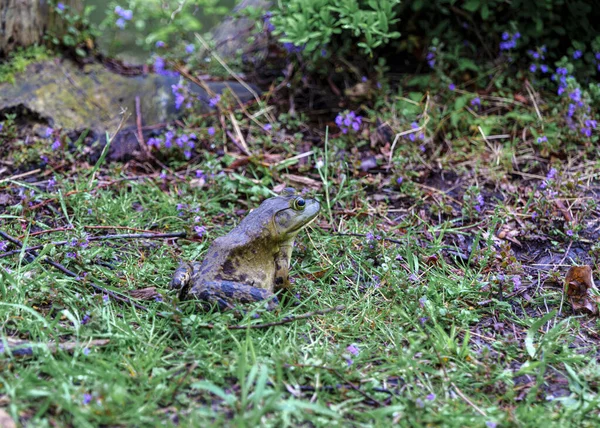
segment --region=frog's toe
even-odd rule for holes
[[[181,295],[183,296],[186,294],[190,284],[193,270],[189,264],[181,264],[176,270],[169,284],[170,289],[179,290]]]

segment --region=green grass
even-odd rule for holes
[[[169,169],[120,163],[89,165],[83,146],[71,145],[69,154],[52,152],[48,140],[32,135],[30,141],[15,128],[2,135],[5,153],[28,151],[6,169],[12,174],[35,169],[40,154],[50,157],[38,173],[22,178],[0,179],[0,229],[28,245],[46,245],[32,262],[22,253],[0,258],[0,317],[2,338],[30,341],[34,355],[1,354],[0,407],[27,426],[370,426],[529,427],[598,426],[599,418],[598,320],[588,314],[574,313],[561,288],[567,266],[598,263],[597,135],[588,140],[562,126],[558,102],[549,96],[540,121],[532,106],[481,95],[481,108],[466,103],[477,94],[464,90],[458,95],[445,90],[430,97],[416,91],[396,96],[378,92],[377,109],[360,111],[366,116],[360,132],[344,133],[288,118],[268,133],[241,112],[236,117],[254,156],[234,169],[235,154],[216,155],[225,143],[220,129],[214,138],[206,138],[204,117],[186,123],[199,137],[193,160],[186,163],[177,149],[157,154]],[[179,260],[201,260],[211,241],[229,231],[278,184],[295,184],[285,173],[306,177],[323,206],[319,220],[297,237],[291,273],[301,305],[283,304],[276,313],[249,306],[246,314],[204,312],[193,302],[179,302],[166,287]],[[113,240],[90,243],[87,247],[57,246],[51,242],[141,230],[189,232],[190,240]],[[119,294],[155,286],[163,299],[144,301],[147,312],[105,297],[90,287],[91,280]],[[400,139],[387,170],[392,141],[378,141],[377,119],[399,132],[409,129],[414,119],[426,124],[424,140]],[[344,310],[263,329],[231,330],[226,326],[265,323],[345,304]],[[43,263],[43,256],[58,261],[82,277],[76,280]],[[287,160],[308,151],[298,143],[304,132],[316,137],[311,156]],[[548,146],[534,142],[542,129],[550,130]],[[74,351],[52,350],[55,343],[76,344]],[[378,164],[367,173],[360,167],[369,156]],[[97,339],[110,339],[106,347],[88,345]],[[195,225],[207,228],[203,237],[194,236]],[[205,184],[195,176],[201,169],[207,176]],[[56,176],[56,187],[47,188],[49,177]]]
[[[403,219],[414,227],[387,233],[401,243],[333,234],[316,226],[300,236],[294,255],[293,274],[302,305],[282,307],[280,313],[260,312],[260,323],[344,303],[345,310],[281,326],[258,330],[228,331],[225,325],[256,323],[250,313],[239,321],[230,313],[202,313],[192,304],[176,304],[165,287],[178,259],[200,259],[210,240],[228,231],[233,224],[221,225],[225,217],[240,221],[232,211],[237,201],[214,182],[202,190],[189,187],[189,183],[154,179],[119,181],[89,192],[86,176],[63,177],[59,185],[63,198],[37,210],[18,213],[14,207],[3,215],[4,230],[31,245],[101,232],[83,228],[92,224],[169,231],[186,229],[198,213],[210,230],[201,242],[111,241],[91,243],[88,248],[48,247],[46,254],[73,270],[90,272],[82,282],[67,277],[37,260],[31,263],[17,257],[0,259],[1,266],[11,271],[4,274],[0,312],[5,337],[18,336],[37,344],[33,357],[4,356],[0,383],[10,415],[35,427],[52,423],[80,426],[115,425],[191,425],[282,426],[310,421],[316,425],[389,426],[394,420],[402,425],[482,426],[492,420],[503,426],[579,423],[595,414],[597,366],[576,347],[570,346],[581,327],[578,318],[556,316],[555,311],[540,324],[543,305],[557,308],[561,299],[560,289],[547,290],[532,302],[496,301],[494,290],[482,291],[490,276],[479,268],[432,257],[441,251],[443,242],[451,236],[471,234],[451,221],[427,228],[437,239],[425,245],[426,237],[416,214]],[[91,278],[119,291],[154,286],[164,293],[164,302],[146,302],[148,313],[103,298],[85,285]],[[357,217],[342,222],[340,230],[363,233],[376,230],[382,220],[374,216],[367,222]],[[571,395],[562,400],[548,400],[547,385],[559,377]],[[28,231],[68,225],[70,221],[74,230],[27,238]],[[72,352],[49,352],[47,344],[66,341],[80,345]],[[109,345],[84,351],[90,339],[110,338]],[[113,167],[103,172],[102,181],[120,177]],[[177,203],[186,203],[190,208],[178,215]],[[485,324],[492,321],[507,326],[499,330]],[[485,227],[474,233],[484,242]],[[56,196],[56,191],[40,196],[40,200]],[[487,306],[477,305],[487,297],[493,298]],[[18,188],[25,183],[11,182],[7,188]],[[208,322],[218,326],[213,330],[202,329]],[[66,257],[69,251],[77,251],[77,259]],[[83,404],[85,394],[91,394],[91,402]],[[486,256],[472,253],[472,259]],[[90,322],[81,323],[87,313]]]

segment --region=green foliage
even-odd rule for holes
[[[220,0],[197,0],[193,2],[183,2],[179,0],[121,0],[108,2],[106,9],[106,16],[98,28],[104,32],[108,32],[111,36],[109,40],[109,51],[113,54],[124,45],[134,45],[143,50],[148,51],[155,49],[157,42],[162,42],[172,50],[178,50],[184,53],[186,44],[194,43],[193,33],[203,31],[205,23],[217,23],[231,8],[225,3],[234,3]],[[119,22],[120,15],[116,12],[118,7],[131,12],[131,19]]]
[[[54,47],[61,48],[72,51],[79,57],[85,57],[91,52],[94,45],[94,40],[100,34],[95,26],[90,23],[90,15],[94,8],[86,6],[81,14],[61,2],[53,2],[50,4],[54,7],[54,12],[63,22],[65,30],[58,34],[49,33],[45,37]]]
[[[0,83],[8,82],[13,83],[15,74],[22,73],[28,65],[35,62],[42,61],[49,58],[49,52],[44,46],[34,46],[24,49],[20,48],[8,54],[7,62],[0,62]]]
[[[306,55],[320,55],[323,48],[341,55],[352,48],[352,41],[357,45],[364,54],[372,55],[375,48],[387,45],[391,39],[399,38],[400,32],[392,30],[398,22],[396,5],[400,4],[400,0],[389,0],[385,1],[365,0],[294,0],[284,3],[278,3],[279,7],[273,10],[270,19],[275,28],[273,33],[280,36],[283,43],[290,43],[304,51]],[[342,51],[337,50],[342,47]]]

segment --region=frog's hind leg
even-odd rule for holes
[[[277,308],[279,302],[276,296],[271,292],[267,290],[236,282],[230,281],[207,281],[196,285],[190,290],[190,294],[198,299],[212,304],[216,304],[221,310],[232,309],[236,303],[253,303],[263,301],[267,301],[267,309],[270,310]]]
[[[186,297],[191,285],[194,274],[198,272],[200,267],[200,263],[196,262],[190,263],[183,263],[176,269],[170,282],[169,286],[173,289],[179,290],[179,295],[180,299],[184,299]]]

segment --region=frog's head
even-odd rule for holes
[[[281,242],[293,239],[300,230],[305,227],[315,219],[320,209],[320,203],[314,199],[305,199],[296,193],[295,189],[291,188],[285,188],[281,194],[266,200],[248,216],[244,220],[240,226],[248,232],[250,227],[256,231],[256,227],[260,224],[261,231],[260,235],[264,237],[269,236],[268,240]]]
[[[277,235],[283,240],[294,237],[300,230],[312,222],[318,214],[320,209],[320,203],[315,199],[305,199],[301,196],[297,194],[293,188],[285,188],[279,196],[273,198],[279,208],[275,213],[273,217],[273,222]]]

